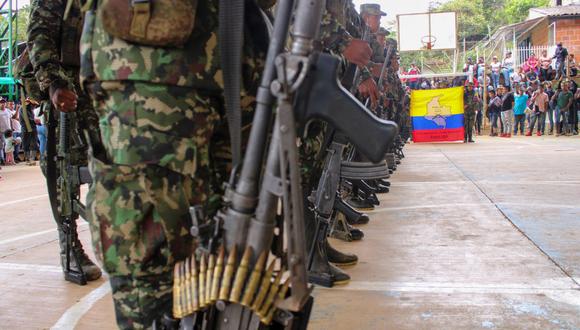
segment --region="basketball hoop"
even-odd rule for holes
[[[421,42],[423,45],[423,49],[430,50],[431,50],[433,46],[434,46],[437,39],[435,36],[431,35],[426,35],[421,38]]]

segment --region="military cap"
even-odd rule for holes
[[[386,36],[390,34],[390,31],[382,27],[380,27],[377,33],[377,35]]]
[[[360,11],[361,15],[365,14],[381,16],[386,16],[387,14],[386,13],[381,11],[380,9],[380,5],[378,4],[372,4],[368,3],[366,4],[362,4],[360,7]]]

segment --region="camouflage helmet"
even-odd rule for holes
[[[377,4],[365,3],[367,4],[362,4],[360,7],[360,14],[362,15],[366,14],[371,15],[382,16],[386,16],[387,14],[386,13],[381,11],[380,6],[381,5]]]

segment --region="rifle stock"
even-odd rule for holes
[[[380,162],[398,132],[398,125],[393,122],[379,119],[351,94],[340,84],[337,77],[339,60],[331,55],[321,53],[316,60],[297,97],[297,119],[303,124],[314,118],[328,122],[335,128],[347,136],[349,141],[364,155],[372,161]]]

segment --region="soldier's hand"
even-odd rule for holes
[[[57,88],[51,93],[50,97],[53,104],[58,110],[65,112],[74,112],[77,107],[77,96],[75,92],[67,88]]]
[[[343,51],[343,55],[346,59],[346,60],[359,66],[365,66],[370,60],[372,54],[372,50],[367,42],[359,39],[353,39]]]
[[[370,97],[371,103],[371,108],[374,108],[373,109],[377,106],[377,102],[379,97],[379,93],[378,88],[376,82],[371,78],[369,78],[365,80],[360,84],[358,89],[360,94],[364,97]]]

